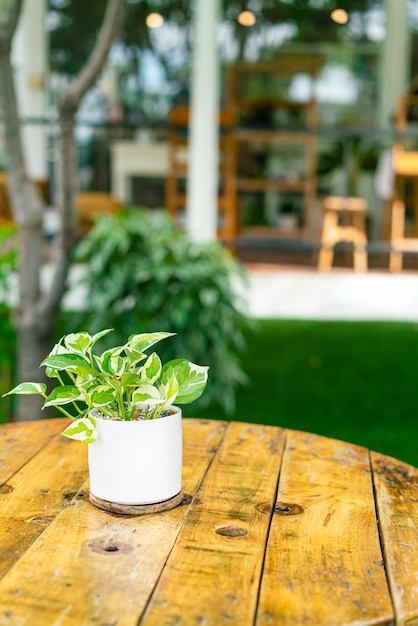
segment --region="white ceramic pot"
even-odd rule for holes
[[[172,498],[181,492],[182,453],[182,413],[180,408],[174,406],[169,408],[174,412],[169,416],[151,420],[129,421],[115,421],[97,418],[97,440],[88,446],[88,451],[90,482],[90,491],[93,496],[112,503],[135,505],[158,503]]]

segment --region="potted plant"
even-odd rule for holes
[[[58,384],[48,395],[45,383],[25,382],[18,385],[6,394],[40,394],[44,399],[44,407],[55,407],[73,422],[61,434],[89,444],[88,452],[90,485],[90,500],[96,505],[107,510],[132,513],[171,508],[181,501],[182,431],[182,411],[173,403],[189,404],[201,395],[207,383],[208,367],[200,366],[183,359],[175,359],[163,364],[155,351],[147,356],[146,351],[159,341],[174,334],[167,332],[144,333],[130,336],[126,343],[106,350],[100,355],[92,353],[96,342],[112,330],[107,329],[93,335],[83,332],[64,335],[41,364],[46,367],[46,376],[57,379]]]

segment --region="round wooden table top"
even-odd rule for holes
[[[183,502],[173,510],[137,517],[104,512],[88,500],[87,446],[59,436],[67,421],[59,419],[0,426],[0,554],[0,625],[22,626],[120,626],[301,625],[418,625],[418,469],[358,446],[312,434],[268,426],[189,419],[183,419],[184,443]]]

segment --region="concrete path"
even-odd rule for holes
[[[247,310],[250,315],[257,318],[282,318],[332,320],[385,320],[418,321],[418,273],[407,272],[392,274],[380,271],[370,271],[366,273],[356,273],[351,270],[339,269],[320,273],[315,269],[250,265],[248,269],[249,285],[248,289],[240,289],[247,298]]]
[[[246,300],[245,310],[251,317],[265,318],[336,320],[381,320],[418,321],[418,272],[404,272],[396,274],[380,271],[370,271],[366,273],[356,273],[349,269],[335,269],[329,272],[319,272],[315,269],[286,266],[255,264],[247,266],[249,284],[245,287],[239,284],[238,290]],[[70,281],[72,287],[64,298],[64,309],[76,310],[83,306],[86,291],[76,284],[82,268],[75,266],[72,270]]]

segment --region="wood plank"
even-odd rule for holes
[[[189,509],[192,501],[224,435],[226,423],[184,419],[183,423],[184,435],[184,456],[183,489],[188,496],[182,506],[162,513],[138,517],[123,516],[106,512],[93,506],[86,497],[75,498],[0,583],[0,623],[28,626],[79,626],[95,624],[126,626],[136,626],[164,566]]]
[[[242,178],[236,178],[236,187],[238,191],[260,191],[271,190],[295,192],[299,192],[303,193],[310,185],[310,181],[306,180],[286,181],[282,180],[268,179]]]
[[[40,420],[31,422],[9,423],[0,426],[0,489],[16,471],[36,454],[55,436],[62,432],[68,423],[67,419],[50,419],[46,420]]]
[[[0,577],[6,572],[44,531],[62,509],[66,507],[87,476],[87,447],[63,437],[59,436],[53,440],[8,480],[7,484],[3,485],[0,491]]]
[[[250,141],[259,142],[274,142],[278,143],[293,142],[301,142],[303,143],[315,140],[315,134],[308,129],[306,131],[294,130],[285,131],[275,130],[264,130],[242,129],[234,130],[234,138],[240,142]]]
[[[379,521],[385,555],[386,567],[393,599],[398,626],[418,626],[418,470],[410,465],[386,456],[375,453],[371,453]]]
[[[224,623],[245,626],[253,625],[264,555],[264,548],[268,531],[272,506],[274,502],[285,432],[279,428],[236,423],[231,423],[222,445],[205,479],[163,573],[156,591],[144,617],[140,623],[147,626],[159,626],[163,624],[219,626]]]
[[[276,510],[272,523],[261,590],[257,626],[310,625],[320,626],[382,624],[392,624],[393,612],[385,575],[379,542],[368,451],[364,448],[309,434],[292,431],[288,434],[281,475]]]

